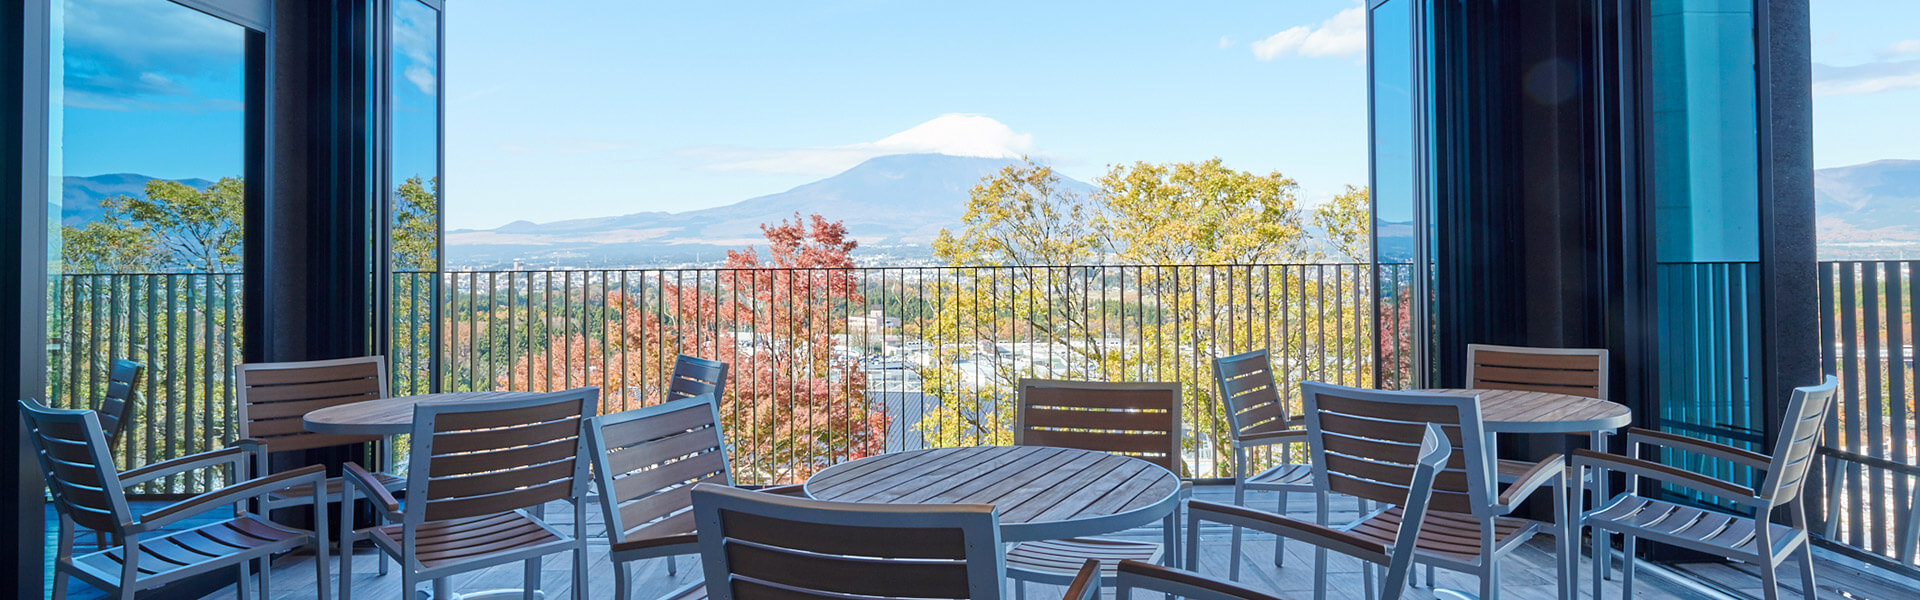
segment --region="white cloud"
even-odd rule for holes
[[[1876,55],[1882,58],[1920,57],[1920,39],[1899,41],[1888,45],[1876,51]]]
[[[403,75],[406,80],[413,85],[422,93],[428,95],[433,95],[437,93],[436,78],[432,70],[424,66],[414,65],[404,69]]]
[[[954,113],[946,114],[876,141],[837,146],[778,149],[757,149],[710,147],[688,149],[684,152],[713,170],[792,174],[827,175],[838,173],[874,157],[898,154],[929,153],[992,158],[1012,158],[1033,154],[1033,136],[1016,132],[1006,125],[986,115]]]
[[[1223,49],[1230,48],[1234,43],[1230,36],[1221,36],[1218,41],[1218,48]]]
[[[1314,57],[1359,57],[1364,51],[1366,39],[1364,10],[1359,6],[1342,11],[1315,27],[1297,26],[1281,31],[1265,39],[1251,43],[1249,47],[1259,60],[1270,61],[1291,56]]]
[[[1816,63],[1813,72],[1813,94],[1820,97],[1869,94],[1920,87],[1920,60],[1874,62],[1849,66],[1834,66]]]

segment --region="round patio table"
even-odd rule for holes
[[[1039,446],[986,446],[936,449],[890,453],[835,465],[808,478],[803,488],[809,497],[822,500],[904,504],[989,504],[997,507],[1003,542],[1050,540],[1107,534],[1145,525],[1172,515],[1180,499],[1180,479],[1167,469],[1143,460],[1103,452]]]
[[[311,432],[333,434],[393,436],[413,433],[414,406],[423,402],[442,401],[473,401],[507,399],[531,396],[533,392],[493,391],[489,392],[453,392],[391,397],[323,408],[309,412],[303,417],[304,427]]]
[[[1604,400],[1573,395],[1547,392],[1481,389],[1431,389],[1422,391],[1446,393],[1476,394],[1480,396],[1482,415],[1486,430],[1491,433],[1518,434],[1558,434],[1607,433],[1631,423],[1631,410],[1624,405]]]

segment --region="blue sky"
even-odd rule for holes
[[[1363,35],[1354,0],[1293,0],[1258,2],[916,2],[868,0],[706,3],[454,0],[447,16],[447,221],[450,228],[716,206],[814,181],[871,155],[907,151],[1036,155],[1078,178],[1090,179],[1114,163],[1189,161],[1221,156],[1234,168],[1294,176],[1305,201],[1316,202],[1366,178]],[[73,175],[132,172],[168,178],[237,176],[241,170],[240,29],[161,0],[66,0],[61,38],[67,47],[58,172]],[[1813,2],[1816,73],[1816,162],[1822,167],[1920,155],[1920,15],[1920,3],[1909,0],[1817,0]],[[422,20],[401,16],[412,30],[397,34],[395,177],[432,170],[433,73],[409,67],[431,66],[432,33]]]

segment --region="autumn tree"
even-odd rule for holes
[[[844,353],[847,311],[866,302],[853,278],[850,253],[858,246],[840,222],[796,214],[793,219],[761,226],[767,244],[764,255],[756,248],[731,251],[723,269],[704,272],[689,280],[664,277],[640,295],[625,289],[607,292],[611,319],[600,332],[592,323],[571,324],[546,347],[579,349],[573,360],[552,361],[542,356],[523,356],[511,377],[501,377],[500,386],[517,381],[529,389],[554,389],[567,385],[597,385],[645,405],[663,401],[674,354],[690,354],[729,363],[730,380],[719,408],[736,463],[736,478],[763,483],[798,481],[829,464],[880,453],[888,417],[867,399],[865,373]],[[609,398],[623,408],[628,398]],[[584,285],[580,303],[589,303]]]
[[[1366,283],[1356,278],[1273,265],[1324,261],[1326,247],[1344,253],[1365,253],[1352,232],[1367,207],[1349,194],[1307,212],[1297,207],[1297,184],[1277,172],[1262,174],[1232,170],[1217,158],[1195,163],[1112,166],[1089,194],[1069,192],[1051,168],[1029,161],[1010,166],[973,188],[960,230],[941,232],[935,256],[952,265],[982,267],[935,285],[940,313],[924,336],[937,351],[918,366],[925,391],[942,399],[916,427],[934,444],[994,443],[1010,440],[1011,395],[1018,378],[1036,376],[1118,380],[1143,378],[1193,382],[1210,381],[1209,359],[1272,343],[1278,368],[1304,377],[1331,354],[1369,353],[1359,309],[1324,311],[1324,298],[1358,298]],[[1190,445],[1225,437],[1225,423],[1210,385],[1186,387],[1183,412],[1194,431]],[[997,361],[1018,366],[964,376],[959,367],[987,344],[1030,355],[1044,353],[1047,359]],[[1333,335],[1303,337],[1269,329],[1289,314]],[[1309,213],[1314,224],[1329,231],[1327,243],[1315,244],[1305,229]],[[1115,297],[1133,312],[1113,314]]]

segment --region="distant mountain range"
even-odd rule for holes
[[[799,215],[819,214],[845,223],[862,248],[856,254],[875,261],[911,263],[927,259],[938,230],[958,226],[971,188],[1015,160],[909,153],[871,159],[834,176],[788,190],[719,207],[677,213],[651,212],[544,223],[520,221],[487,230],[449,230],[446,241],[448,265],[473,268],[576,266],[656,266],[719,262],[726,250],[765,245],[759,226]],[[1822,259],[1920,258],[1920,160],[1886,160],[1816,171],[1816,212]],[[121,194],[139,196],[150,177],[134,174],[113,174],[88,177],[64,177],[60,213],[63,224],[82,225],[101,216],[100,201]],[[1086,182],[1066,179],[1067,188],[1082,192],[1093,190]],[[202,190],[213,182],[202,179],[177,180]]]
[[[929,245],[941,229],[960,224],[971,188],[1015,160],[926,154],[879,156],[828,178],[774,194],[752,198],[725,206],[677,213],[649,212],[547,223],[515,222],[494,229],[448,231],[446,240],[449,264],[481,267],[567,265],[651,266],[721,260],[726,250],[766,245],[759,226],[800,215],[819,214],[829,219],[843,221],[861,247],[856,256],[912,260],[930,257]],[[1087,192],[1093,188],[1086,183],[1069,179],[1063,182],[1067,188]]]
[[[1816,170],[1816,216],[1821,259],[1920,258],[1920,160],[1883,160],[1859,165]]]

